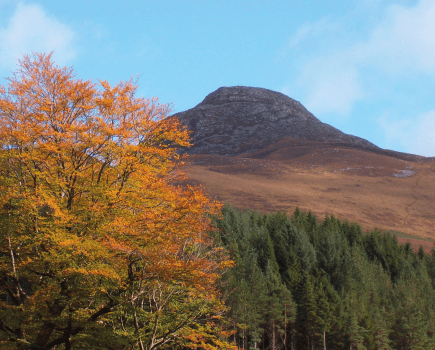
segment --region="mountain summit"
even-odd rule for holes
[[[262,88],[239,86],[232,87],[221,87],[206,96],[204,100],[193,108],[176,114],[181,123],[193,131],[192,136],[193,146],[186,151],[190,154],[207,154],[229,156],[233,156],[262,149],[284,138],[289,137],[300,140],[334,143],[342,143],[359,148],[374,150],[380,150],[380,148],[366,140],[358,137],[346,134],[335,128],[319,120],[299,102],[281,93]]]

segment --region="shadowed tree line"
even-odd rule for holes
[[[394,235],[381,233],[377,229],[363,234],[362,229],[358,224],[341,221],[333,216],[326,216],[322,223],[318,223],[316,216],[311,213],[302,212],[297,208],[291,218],[284,213],[266,214],[250,211],[241,211],[229,206],[224,206],[221,217],[213,219],[218,230],[217,238],[223,246],[228,248],[236,265],[223,275],[221,287],[226,302],[230,308],[233,332],[230,341],[240,349],[398,349],[434,349],[435,251],[428,255],[422,248],[415,254],[410,244],[400,245]]]

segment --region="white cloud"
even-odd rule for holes
[[[416,116],[412,120],[400,120],[398,121],[392,120],[385,115],[379,119],[379,126],[383,129],[387,144],[399,144],[403,147],[404,152],[429,157],[435,157],[435,109]]]
[[[319,38],[324,36],[325,32],[334,32],[341,29],[343,27],[340,23],[332,21],[328,18],[324,18],[312,23],[305,23],[299,27],[295,34],[290,37],[288,44],[288,49],[297,49],[299,45],[305,42],[315,40]]]
[[[333,59],[323,60],[318,59],[310,62],[303,70],[299,78],[298,85],[304,89],[307,93],[307,97],[305,103],[308,109],[314,113],[336,113],[344,115],[350,112],[354,102],[362,96],[362,91],[358,79],[358,72],[353,65],[349,65],[345,62]]]
[[[397,5],[391,6],[387,10],[386,20],[372,31],[370,38],[367,42],[357,44],[354,48],[355,52],[361,55],[369,63],[380,67],[396,74],[405,73],[407,69],[420,71],[426,73],[435,74],[435,1],[421,0],[415,7],[409,8]]]
[[[14,3],[17,1],[15,0],[0,0],[0,6],[8,5],[12,3]]]
[[[289,39],[288,48],[295,50],[302,47],[309,50],[301,54],[292,62],[293,66],[299,67],[299,72],[291,87],[285,87],[283,91],[295,93],[315,113],[333,113],[343,116],[348,116],[356,102],[374,94],[374,85],[382,85],[387,79],[398,79],[414,74],[424,74],[435,75],[435,0],[421,0],[413,7],[398,5],[380,6],[381,1],[375,1],[379,11],[384,11],[383,20],[379,23],[368,28],[361,24],[361,28],[365,28],[366,36],[358,34],[358,38],[353,40],[346,26],[353,27],[352,21],[365,21],[351,16],[333,23],[327,18],[311,24],[305,24]],[[370,72],[372,76],[368,77],[366,72]]]
[[[415,133],[412,137],[408,139],[408,145],[405,145],[411,154],[412,153],[417,154],[429,157],[435,157],[435,110],[424,114],[419,119],[416,129]]]
[[[61,65],[71,60],[75,55],[75,51],[73,47],[74,36],[74,32],[70,27],[47,15],[41,6],[34,4],[26,4],[19,2],[14,13],[5,27],[0,27],[0,65],[10,69],[14,69],[18,59],[22,58],[24,54],[29,54],[32,52],[41,52],[48,53],[54,50],[54,57],[57,63]]]

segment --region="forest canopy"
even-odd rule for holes
[[[225,301],[230,308],[229,313],[233,329],[232,342],[241,349],[292,349],[407,350],[413,349],[430,350],[435,348],[435,250],[428,254],[421,248],[415,254],[409,244],[399,245],[396,236],[375,230],[364,233],[358,224],[341,221],[333,216],[327,216],[320,224],[314,214],[302,212],[297,208],[291,217],[284,213],[264,214],[248,210],[242,211],[226,205],[222,210],[223,216],[214,220],[222,245],[228,248],[236,264],[232,269],[224,273],[221,284]]]

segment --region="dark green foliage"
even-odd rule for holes
[[[291,218],[280,212],[268,215],[249,211],[242,211],[226,206],[223,210],[223,217],[215,220],[221,243],[229,249],[236,264],[222,279],[222,287],[234,324],[234,342],[242,349],[371,349],[381,350],[404,349],[435,349],[435,248],[429,255],[421,248],[415,254],[409,243],[400,247],[394,235],[381,233],[377,229],[363,234],[361,227],[356,223],[342,222],[333,216],[327,217],[319,224],[315,215],[310,212],[306,214],[297,208]]]

